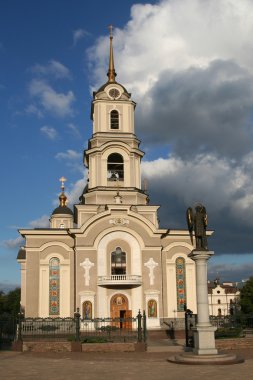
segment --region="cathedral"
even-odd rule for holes
[[[158,213],[159,205],[151,205],[146,187],[142,188],[141,171],[141,163],[144,153],[140,148],[140,142],[135,134],[134,116],[136,104],[125,87],[116,81],[113,53],[113,38],[111,33],[110,37],[108,79],[93,95],[91,106],[91,115],[93,130],[84,154],[84,164],[88,171],[88,179],[80,198],[80,202],[71,209],[67,206],[67,198],[64,187],[65,177],[61,178],[62,183],[58,206],[50,216],[50,228],[20,229],[20,234],[25,238],[25,246],[20,249],[17,259],[21,267],[21,306],[26,317],[72,317],[78,308],[83,319],[114,317],[136,317],[139,310],[147,312],[147,329],[158,329],[163,327],[163,323],[182,321],[185,306],[196,313],[196,287],[195,262],[187,256],[193,249],[188,230],[163,229],[159,227]]]

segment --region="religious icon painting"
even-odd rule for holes
[[[89,301],[84,301],[86,302],[83,302],[82,308],[83,314],[82,312],[83,316],[83,319],[92,319],[92,303]]]
[[[151,300],[148,301],[148,317],[151,318],[157,318],[157,303],[156,301],[151,299]]]

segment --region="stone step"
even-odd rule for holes
[[[152,340],[167,339],[184,339],[185,337],[185,331],[183,330],[174,330],[174,331],[162,329],[160,330],[149,330],[147,331],[147,335],[148,339]]]
[[[150,346],[148,344],[147,348],[147,352],[184,352],[184,347],[182,346]]]

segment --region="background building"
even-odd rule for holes
[[[240,292],[238,288],[234,283],[230,282],[225,282],[221,284],[218,279],[212,282],[208,282],[208,287],[209,309],[209,314],[213,316],[222,316],[233,315],[237,307],[240,295]]]

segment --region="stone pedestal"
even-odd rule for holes
[[[189,256],[196,264],[196,281],[197,303],[197,316],[198,314],[197,324],[194,333],[194,346],[193,353],[199,355],[216,355],[218,352],[215,346],[215,332],[216,328],[211,325],[209,317],[208,291],[207,284],[207,261],[215,252],[202,250],[204,251],[193,250]]]
[[[243,363],[244,359],[233,354],[219,354],[215,346],[215,332],[216,328],[211,325],[209,318],[208,291],[207,286],[207,260],[215,253],[208,251],[201,251],[193,250],[189,256],[196,264],[196,277],[197,299],[197,307],[198,319],[194,334],[194,346],[193,353],[187,352],[172,356],[167,361],[178,364],[214,365],[218,365]]]

